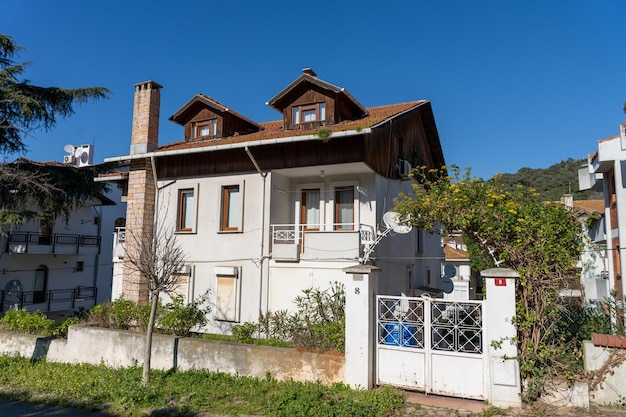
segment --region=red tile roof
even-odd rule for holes
[[[205,147],[228,144],[242,143],[295,136],[310,135],[322,130],[329,130],[333,132],[338,132],[362,129],[372,127],[390,118],[410,109],[421,105],[428,102],[426,99],[402,103],[375,107],[365,109],[369,112],[366,117],[356,120],[342,122],[332,125],[317,127],[313,129],[293,130],[284,130],[284,125],[282,120],[259,123],[263,130],[253,133],[214,139],[208,139],[196,141],[184,142],[177,142],[161,146],[157,151],[165,151]]]
[[[448,245],[444,245],[444,251],[445,259],[448,260],[469,260],[469,253],[466,251],[459,249],[454,248]]]
[[[603,139],[601,139],[597,142],[603,142],[615,139],[620,137],[619,135],[615,135],[615,136],[608,137]]]
[[[585,210],[589,212],[595,212],[604,213],[604,200],[600,199],[594,200],[578,200],[574,201],[574,210],[576,211]]]

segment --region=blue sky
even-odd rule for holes
[[[17,60],[33,62],[25,75],[33,84],[66,88],[105,86],[113,92],[110,99],[77,107],[77,114],[59,122],[51,132],[36,131],[27,141],[27,158],[41,161],[62,160],[64,144],[95,144],[95,162],[129,152],[134,84],[151,79],[164,86],[161,101],[160,144],[182,140],[182,127],[166,120],[197,93],[204,93],[256,122],[280,119],[281,115],[264,103],[301,74],[301,68],[312,67],[323,80],[345,88],[366,107],[423,99],[431,100],[446,161],[464,168],[472,167],[472,174],[488,179],[497,172],[512,173],[523,167],[544,168],[568,158],[583,158],[597,149],[597,140],[618,134],[618,124],[624,120],[623,106],[626,100],[626,0],[485,1],[481,0],[346,1],[317,1],[314,8],[294,1],[147,1],[21,0],[4,2],[0,16],[0,31],[27,49]]]

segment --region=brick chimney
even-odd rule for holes
[[[139,243],[151,237],[154,224],[156,192],[155,180],[150,158],[132,159],[129,172],[126,220],[126,249],[129,256],[137,256]],[[161,86],[153,81],[147,81],[135,85],[135,90],[130,154],[135,155],[153,151],[158,147],[158,129]],[[125,299],[140,302],[149,302],[149,284],[147,279],[125,263],[123,274],[122,292]]]
[[[159,111],[160,105],[160,89],[164,87],[152,81],[146,81],[135,85],[133,114],[131,143],[130,154],[137,154],[150,152],[158,148]]]

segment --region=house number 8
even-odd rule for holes
[[[360,294],[360,288],[358,287],[356,287],[354,291],[356,295]]]

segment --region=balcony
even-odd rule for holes
[[[126,231],[125,227],[116,227],[115,229],[113,245],[113,255],[114,261],[118,261],[124,258],[125,251],[126,245],[125,243],[126,239]]]
[[[96,304],[97,294],[97,287],[78,286],[77,288],[40,291],[25,291],[13,296],[9,295],[4,290],[0,291],[0,311],[5,311],[12,308],[27,309],[30,311],[38,310],[44,312],[49,311],[72,310],[82,307],[88,309],[92,307]]]
[[[100,253],[101,236],[92,236],[65,234],[45,234],[30,232],[11,232],[8,237],[8,253],[15,254],[89,254],[95,255]]]
[[[288,262],[297,262],[301,260],[358,260],[362,256],[364,249],[373,243],[376,237],[375,229],[371,226],[360,224],[305,225],[289,224],[276,224],[271,226],[272,244],[272,258],[277,261]]]

